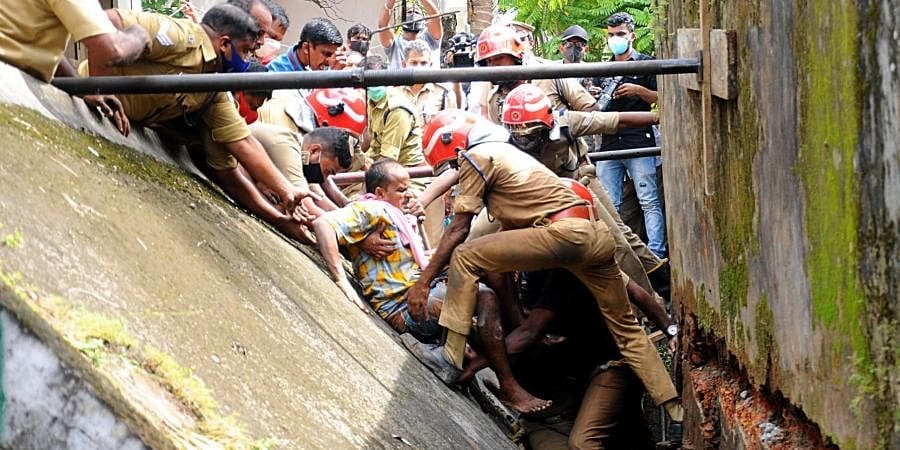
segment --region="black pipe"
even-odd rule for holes
[[[616,160],[650,156],[659,156],[661,153],[661,147],[649,147],[645,148],[639,148],[601,152],[588,153],[588,156],[592,162],[608,160]],[[365,182],[364,172],[360,171],[354,172],[345,172],[331,176],[330,178],[336,185],[346,185]],[[435,176],[430,167],[423,166],[419,167],[406,168],[411,178],[423,178]]]
[[[430,20],[435,18],[439,18],[445,16],[454,15],[462,11],[451,11],[422,17],[414,20],[408,20],[404,22],[394,24],[372,30],[372,35],[379,33],[383,31],[390,30],[407,25]]]
[[[209,92],[250,90],[307,89],[322,87],[355,87],[411,85],[432,82],[454,82],[547,79],[623,75],[646,75],[696,73],[700,67],[700,59],[694,58],[637,61],[566,64],[540,64],[524,66],[486,67],[442,69],[394,70],[368,71],[360,68],[351,70],[224,74],[220,73],[171,75],[90,77],[86,78],[57,78],[52,81],[53,85],[73,95],[104,94],[143,94]]]
[[[661,155],[661,147],[646,147],[644,148],[638,148],[587,153],[588,158],[593,162],[611,160],[618,160]]]

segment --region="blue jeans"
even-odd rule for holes
[[[636,193],[643,212],[648,240],[648,246],[658,257],[663,258],[667,256],[665,221],[658,193],[656,177],[656,157],[644,157],[623,160],[601,161],[597,162],[596,169],[598,178],[618,211],[621,206],[622,184],[624,180],[626,171],[633,181]]]
[[[406,304],[404,304],[404,309],[401,313],[405,323],[405,331],[411,334],[419,341],[425,343],[437,343],[441,336],[443,329],[438,323],[438,318],[431,315],[422,322],[417,322],[411,315]],[[435,301],[443,301],[446,295],[446,284],[441,283],[431,289],[426,304],[426,309],[429,313],[433,310]]]

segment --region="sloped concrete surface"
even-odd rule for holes
[[[445,387],[401,346],[395,334],[375,316],[366,315],[351,305],[323,271],[320,259],[312,249],[297,248],[181,170],[125,148],[78,132],[26,109],[5,106],[0,116],[0,181],[0,236],[20,229],[23,243],[16,248],[0,245],[0,271],[21,273],[25,281],[83,308],[122,320],[142,345],[156,346],[190,369],[211,388],[226,414],[236,413],[254,437],[280,439],[282,448],[507,448],[512,446],[497,426],[470,401]],[[123,142],[151,153],[158,152],[151,141],[130,142],[139,136]],[[93,129],[97,126],[75,113],[63,119]]]
[[[72,450],[89,450],[100,449],[141,450],[146,448],[140,439],[129,430],[122,420],[116,417],[110,408],[99,400],[92,389],[55,355],[51,349],[22,327],[21,323],[5,311],[0,311],[0,349],[3,353],[2,397],[4,401],[0,435],[0,447],[20,450],[33,449],[65,448]]]

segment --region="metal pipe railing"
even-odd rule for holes
[[[456,68],[448,69],[414,69],[370,71],[361,68],[349,70],[258,73],[223,73],[72,78],[57,78],[52,81],[53,85],[73,95],[106,94],[147,94],[292,89],[413,85],[434,82],[458,82],[548,79],[624,75],[655,75],[697,73],[701,66],[699,58],[565,64],[541,64],[521,66]]]
[[[638,148],[606,151],[602,152],[592,152],[587,155],[591,162],[611,160],[618,160],[661,155],[661,147],[646,147],[644,148]]]
[[[661,153],[661,147],[649,147],[645,148],[640,148],[602,152],[589,153],[588,156],[592,162],[608,160],[617,160],[651,156],[659,156]],[[335,174],[329,178],[336,184],[342,186],[364,182],[365,178],[365,172],[360,171]],[[427,166],[406,168],[411,178],[425,178],[434,176],[432,168]]]

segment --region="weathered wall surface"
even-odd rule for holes
[[[75,450],[112,449],[141,450],[146,448],[143,443],[94,393],[93,389],[55,355],[53,351],[29,332],[13,317],[4,310],[0,310],[0,388],[0,447],[22,450],[60,448]]]
[[[410,445],[417,448],[510,448],[504,433],[473,403],[447,388],[402,347],[395,334],[382,321],[355,308],[329,280],[314,249],[295,247],[255,219],[231,205],[217,192],[171,163],[178,161],[153,143],[151,134],[124,139],[89,115],[82,105],[0,63],[0,100],[27,104],[47,115],[4,103],[0,111],[0,263],[0,302],[54,349],[87,373],[98,393],[146,441],[166,429],[198,427],[189,447],[210,436],[222,438],[223,430],[202,417],[214,401],[224,419],[233,414],[265,447],[280,441],[280,448],[392,448]],[[169,411],[172,396],[179,400],[180,410]],[[110,141],[82,132],[78,128],[109,137]],[[168,385],[162,395],[154,383]],[[45,116],[62,119],[74,129]],[[210,392],[195,385],[201,379]],[[155,155],[156,160],[131,148]]]
[[[722,338],[754,383],[782,393],[839,445],[848,448],[897,447],[900,443],[900,368],[898,358],[900,246],[900,190],[898,46],[900,10],[895,0],[853,1],[712,1],[713,27],[737,31],[739,98],[735,101],[714,100],[712,158],[707,164],[712,195],[704,195],[700,95],[679,87],[674,76],[661,78],[662,126],[666,137],[665,170],[674,293],[686,314],[694,315],[704,329]],[[667,33],[672,37],[678,28],[699,27],[699,1],[664,2]],[[665,41],[662,57],[674,55],[674,38]]]

